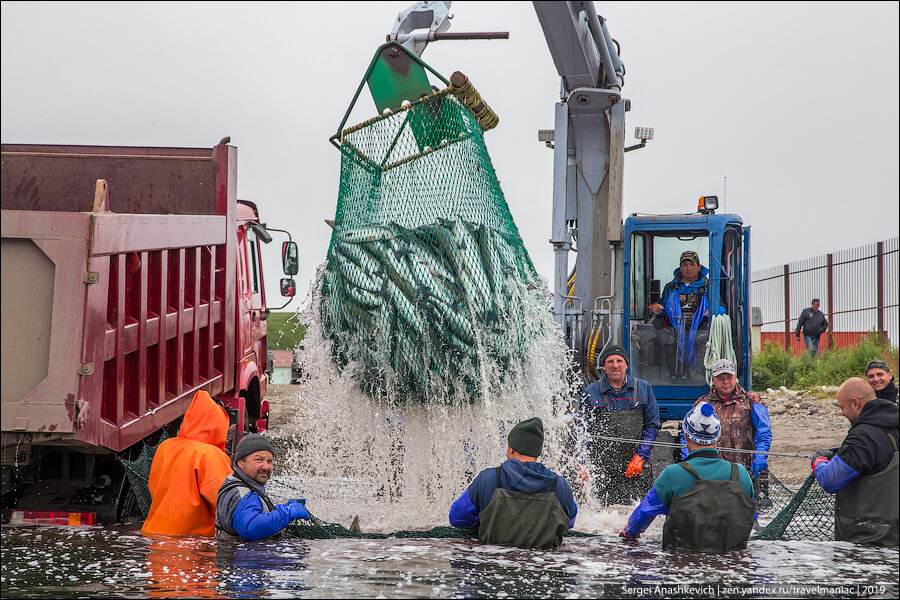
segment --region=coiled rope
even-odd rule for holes
[[[450,91],[456,96],[459,101],[471,111],[479,125],[486,131],[496,127],[499,122],[499,118],[493,110],[486,103],[465,75],[458,71],[452,74],[450,81]]]
[[[710,324],[709,339],[706,348],[704,362],[707,384],[711,385],[711,366],[716,360],[723,359],[727,359],[736,365],[736,358],[733,345],[731,329],[731,318],[727,315],[716,315],[712,317]]]

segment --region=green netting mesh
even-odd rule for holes
[[[763,530],[752,538],[758,540],[799,540],[828,541],[834,539],[834,497],[822,490],[812,474],[795,493],[770,473],[770,483],[768,501],[757,506],[758,514],[762,517],[776,515]],[[286,537],[309,539],[359,538],[374,539],[401,538],[455,538],[459,539],[478,538],[478,526],[461,529],[448,526],[441,526],[426,530],[401,530],[390,533],[373,533],[353,531],[339,524],[323,521],[312,515],[309,521],[299,521],[289,525],[286,530]],[[569,529],[565,537],[594,537],[598,535]]]
[[[131,489],[135,496],[137,504],[142,516],[146,519],[152,503],[152,499],[148,485],[149,476],[156,450],[161,443],[171,436],[164,430],[159,440],[155,445],[143,444],[141,451],[136,459],[130,460],[120,457],[119,461],[125,470]]]
[[[355,361],[362,367],[356,376],[362,388],[373,397],[388,395],[397,400],[451,401],[459,393],[472,400],[480,394],[479,362],[485,353],[503,367],[522,353],[533,332],[523,315],[523,298],[540,284],[504,198],[484,143],[483,132],[470,111],[445,90],[394,114],[381,116],[341,133],[342,160],[340,186],[334,229],[322,280],[320,309],[325,336],[333,341],[334,360],[340,369]]]
[[[771,477],[774,489],[770,486],[770,497],[773,501],[772,512],[778,510],[777,514],[764,530],[757,534],[753,539],[772,540],[808,540],[825,541],[834,539],[834,515],[835,505],[834,496],[824,491],[811,473],[797,492],[793,493],[772,475]]]
[[[770,472],[768,501],[757,506],[760,516],[776,515],[762,531],[752,538],[762,540],[805,540],[826,541],[834,539],[834,496],[823,491],[812,473],[797,492],[793,492]],[[448,526],[440,526],[425,530],[401,530],[386,534],[353,531],[339,524],[323,521],[313,515],[308,522],[299,521],[287,526],[286,537],[310,539],[360,538],[375,539],[398,538],[477,538],[477,526],[461,529]],[[148,486],[149,475],[156,449],[160,443],[170,436],[165,431],[156,445],[143,444],[140,455],[134,460],[118,459],[123,466],[143,517],[147,517],[152,501]],[[569,530],[564,534],[568,537],[592,537],[598,534]]]
[[[465,528],[457,528],[450,526],[440,526],[425,530],[401,530],[390,533],[372,533],[353,531],[335,523],[325,522],[311,515],[311,519],[307,521],[296,522],[288,526],[285,531],[285,535],[291,538],[314,539],[357,538],[366,539],[413,538],[440,538],[473,539],[478,537],[478,525]],[[596,537],[597,534],[569,530],[565,533],[565,537]]]

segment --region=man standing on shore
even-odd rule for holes
[[[795,336],[798,340],[802,331],[807,349],[814,356],[818,355],[820,335],[828,330],[828,322],[823,312],[819,311],[820,301],[818,298],[814,298],[811,303],[811,307],[803,310],[799,318],[795,334]]]

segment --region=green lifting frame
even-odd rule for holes
[[[397,111],[405,100],[416,103],[424,97],[429,97],[434,93],[427,77],[426,69],[446,85],[450,85],[449,81],[414,54],[397,42],[387,42],[378,48],[336,132],[329,140],[335,147],[340,148],[338,141],[363,88],[367,83],[379,114],[386,110]]]

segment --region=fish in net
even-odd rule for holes
[[[340,370],[355,364],[354,376],[368,396],[402,402],[408,400],[452,403],[461,398],[471,400],[484,394],[480,363],[487,357],[503,372],[511,361],[520,360],[529,340],[542,332],[526,315],[527,296],[542,293],[543,288],[516,227],[485,146],[482,127],[471,112],[448,88],[416,103],[344,130],[340,135],[341,175],[334,229],[321,282],[320,311],[324,335],[333,342],[333,360]]]

